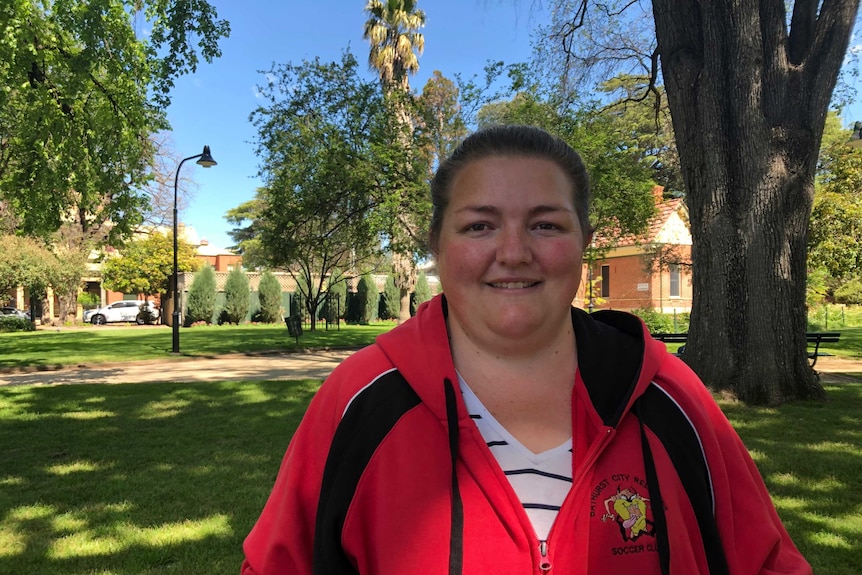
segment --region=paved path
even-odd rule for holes
[[[171,382],[186,382],[240,380],[279,380],[308,378],[323,379],[346,357],[355,350],[337,350],[267,355],[235,355],[212,358],[138,362],[81,366],[49,371],[36,371],[21,373],[0,373],[0,386],[99,383],[109,384],[166,381]],[[824,380],[828,380],[830,375],[847,373],[862,374],[862,361],[826,356],[818,358],[817,370],[824,374]]]
[[[0,373],[0,386],[94,383],[130,383],[163,381],[176,382],[220,381],[231,380],[277,380],[311,378],[323,379],[346,357],[355,350],[338,350],[266,355],[235,355],[198,359],[174,359],[163,361],[151,361],[116,364],[94,364],[47,371],[33,371],[22,373]]]

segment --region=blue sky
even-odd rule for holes
[[[318,56],[325,61],[339,60],[343,49],[349,47],[360,62],[366,62],[368,47],[362,36],[365,0],[341,0],[326,2],[213,0],[220,17],[231,21],[231,37],[222,43],[223,56],[211,64],[202,63],[195,74],[181,77],[176,83],[168,116],[173,129],[171,138],[176,155],[186,157],[201,153],[203,145],[209,145],[217,166],[205,170],[188,160],[182,167],[182,175],[195,180],[197,187],[179,221],[192,225],[200,237],[208,239],[211,245],[225,248],[232,243],[227,233],[232,226],[223,219],[227,211],[252,198],[261,182],[256,176],[258,164],[252,142],[257,134],[247,118],[258,104],[254,88],[265,81],[261,70],[269,70],[273,63],[298,62]],[[457,72],[466,77],[481,73],[487,60],[502,60],[507,63],[528,61],[531,51],[531,30],[547,19],[547,13],[532,7],[530,0],[420,0],[417,5],[426,12],[425,51],[420,60],[420,71],[411,81],[411,86],[419,90],[436,69],[451,79]]]

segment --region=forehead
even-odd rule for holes
[[[570,206],[575,200],[574,184],[561,167],[554,161],[541,157],[508,154],[483,157],[465,163],[453,178],[449,192],[449,203],[461,203],[474,201],[480,197],[486,200],[508,200],[519,199],[525,203],[532,200],[543,201],[556,197]]]

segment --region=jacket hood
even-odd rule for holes
[[[615,426],[652,379],[666,353],[664,344],[651,338],[646,327],[638,317],[624,312],[604,311],[588,314],[582,310],[572,308],[572,319],[577,343],[579,371],[594,406],[605,425]],[[449,346],[445,318],[447,313],[445,296],[441,294],[420,306],[415,317],[394,329],[378,337],[376,343],[420,397],[421,401],[444,423],[447,419],[443,382],[446,378],[455,383],[457,378]],[[467,413],[459,413],[459,419],[465,417]]]

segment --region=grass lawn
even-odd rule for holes
[[[92,326],[79,328],[47,329],[32,332],[0,333],[0,368],[35,366],[42,367],[153,359],[171,359],[172,333],[169,326],[126,326],[120,327]],[[339,329],[304,331],[298,342],[289,336],[286,327],[281,324],[254,324],[192,327],[180,329],[180,348],[182,356],[203,356],[270,351],[287,351],[307,348],[360,347],[371,343],[377,335],[391,329],[396,324],[389,322],[381,322],[369,326],[343,325]]]
[[[284,450],[319,382],[312,381],[184,384],[89,385],[0,388],[0,437],[4,438],[0,472],[0,575],[24,573],[123,575],[173,573],[209,575],[238,573],[242,541],[258,516],[270,489]],[[755,408],[728,402],[721,404],[756,458],[791,535],[814,566],[815,574],[858,575],[862,551],[862,493],[857,485],[862,462],[862,373],[841,384],[827,386],[829,402],[800,402],[777,409]]]

